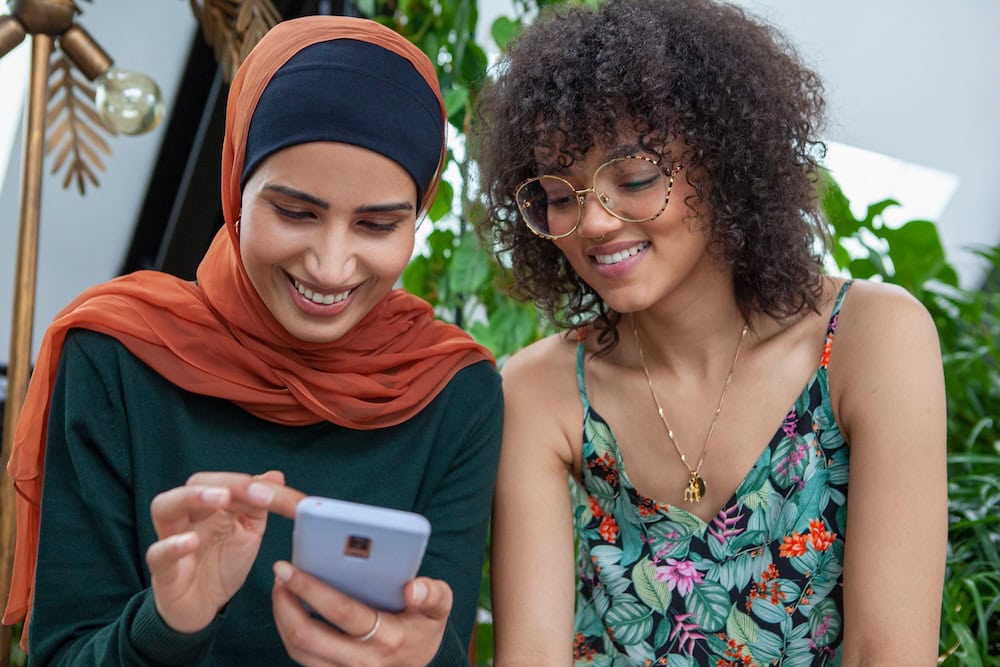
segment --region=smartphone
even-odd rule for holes
[[[295,566],[326,582],[340,591],[377,609],[396,612],[404,608],[403,587],[417,575],[429,539],[431,527],[427,518],[417,513],[322,497],[311,496],[303,499],[297,505],[293,533],[292,561]]]

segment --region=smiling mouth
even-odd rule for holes
[[[651,245],[647,240],[629,248],[607,255],[593,255],[594,260],[597,264],[608,265],[615,264],[634,256]]]
[[[292,283],[298,292],[307,299],[318,305],[331,305],[342,301],[348,298],[352,292],[353,288],[338,293],[326,294],[307,288],[292,277]]]

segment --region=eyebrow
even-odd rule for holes
[[[356,208],[354,213],[379,213],[386,212],[409,211],[414,209],[413,203],[407,202],[399,202],[397,203],[392,203],[365,205]]]
[[[326,210],[330,208],[329,202],[305,192],[284,185],[276,184],[266,184],[261,188],[264,190],[276,192],[320,207]]]
[[[266,184],[262,189],[279,193],[320,207],[326,210],[330,210],[330,203],[316,196],[288,186],[277,184]],[[402,202],[393,202],[360,206],[354,209],[354,213],[377,213],[403,211],[411,211],[415,208],[412,203],[406,201]]]

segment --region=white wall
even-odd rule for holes
[[[994,244],[1000,242],[1000,44],[997,37],[1000,26],[1000,2],[989,0],[956,0],[946,3],[923,0],[843,0],[836,2],[789,0],[742,0],[740,4],[779,25],[798,46],[803,57],[821,74],[827,86],[830,120],[828,135],[830,139],[957,175],[960,181],[954,195],[937,221],[950,259],[959,267],[965,285],[972,286],[982,280],[982,263],[965,249],[971,244]],[[883,196],[904,199],[902,192],[888,191]]]

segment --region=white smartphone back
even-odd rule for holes
[[[404,608],[402,589],[418,572],[432,527],[425,517],[416,513],[327,498],[313,496],[302,499],[297,506],[293,535],[292,561],[295,566],[321,579],[338,590],[375,608],[394,612]]]

